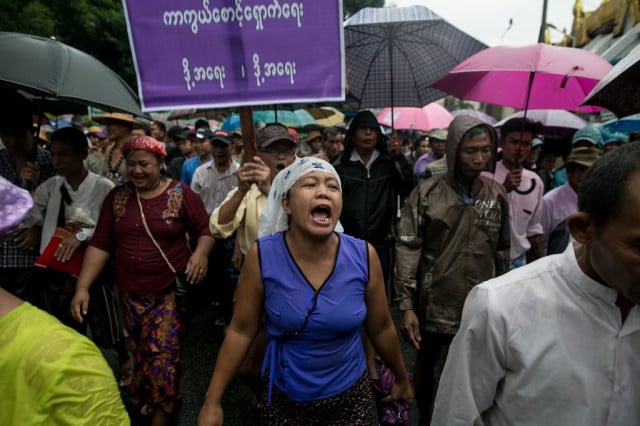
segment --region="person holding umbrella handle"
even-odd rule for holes
[[[540,222],[544,186],[540,178],[536,173],[522,167],[522,161],[528,154],[531,149],[533,137],[539,133],[538,124],[527,118],[513,118],[505,123],[501,128],[501,134],[502,160],[497,163],[494,174],[487,173],[487,177],[492,177],[494,181],[503,184],[507,192],[509,201],[511,237],[510,269],[514,269],[543,256],[543,248],[542,239],[543,231]]]

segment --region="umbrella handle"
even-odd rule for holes
[[[531,182],[531,186],[529,189],[522,191],[521,191],[517,189],[518,188],[514,189],[516,193],[523,195],[526,195],[530,193],[534,190],[536,186],[536,181],[532,177]]]

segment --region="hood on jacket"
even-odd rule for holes
[[[463,137],[468,131],[474,127],[481,125],[488,127],[491,135],[492,143],[492,157],[487,171],[494,172],[495,168],[497,152],[497,139],[495,130],[493,127],[478,119],[470,116],[461,115],[454,118],[448,129],[448,135],[445,148],[447,165],[447,178],[450,182],[454,183],[454,172],[458,149]]]
[[[388,153],[386,142],[386,138],[383,134],[377,119],[371,111],[366,110],[362,110],[354,117],[350,124],[344,140],[344,151],[342,157],[343,158],[348,160],[355,146],[353,140],[353,136],[356,130],[360,128],[374,128],[377,134],[377,143],[375,148],[379,150],[381,154],[384,153]]]

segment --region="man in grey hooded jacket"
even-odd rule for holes
[[[397,225],[395,286],[397,302],[401,311],[401,330],[405,338],[418,350],[414,375],[416,397],[420,411],[420,424],[429,424],[437,380],[434,369],[441,355],[446,355],[447,348],[459,326],[464,300],[473,286],[508,270],[510,240],[508,202],[504,187],[499,183],[480,176],[482,171],[493,169],[495,162],[496,136],[492,127],[472,117],[458,116],[449,126],[446,150],[448,169],[446,174],[427,179],[412,191],[402,211],[401,218]]]

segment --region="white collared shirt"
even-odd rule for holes
[[[215,166],[215,161],[210,161],[196,168],[192,178],[191,187],[201,198],[209,215],[219,206],[233,188],[237,186],[237,178],[236,173],[240,165],[231,160],[229,168],[223,174],[219,174]]]
[[[640,424],[640,339],[640,306],[633,306],[623,324],[620,310],[616,304],[617,292],[588,277],[579,267],[572,244],[561,254],[549,256],[475,287],[466,299],[461,326],[451,345],[436,399],[432,425],[491,425],[548,426],[587,425],[631,426]]]

